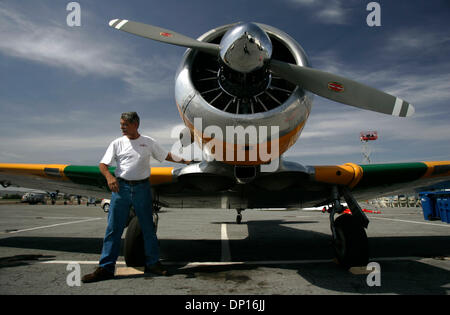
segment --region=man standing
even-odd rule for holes
[[[159,247],[153,224],[152,203],[153,205],[149,179],[150,175],[150,156],[161,162],[168,161],[189,164],[190,162],[174,156],[162,148],[153,138],[142,135],[138,133],[139,117],[136,112],[128,112],[121,115],[120,124],[123,136],[113,141],[109,146],[99,165],[100,171],[105,177],[112,194],[108,218],[108,223],[104,239],[102,252],[98,267],[94,272],[83,277],[82,282],[87,283],[110,279],[114,277],[115,264],[120,251],[121,237],[129,215],[129,208],[133,206],[143,233],[146,262],[145,272],[166,276],[167,272],[159,261]],[[110,173],[108,167],[115,161],[117,165],[114,176]]]

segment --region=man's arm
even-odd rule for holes
[[[102,174],[106,179],[109,187],[112,192],[118,192],[119,190],[119,185],[117,179],[109,172],[108,165],[104,164],[105,163],[100,163],[99,166],[100,171]]]
[[[193,161],[189,160],[185,160],[182,158],[172,154],[173,153],[169,152],[166,158],[166,161],[185,164],[189,164]]]

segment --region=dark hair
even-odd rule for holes
[[[125,112],[121,114],[121,119],[122,119],[130,123],[137,123],[139,126],[140,120],[140,119],[137,113],[135,112]]]

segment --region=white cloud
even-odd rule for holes
[[[341,0],[289,0],[290,3],[304,7],[305,7],[313,11],[316,19],[320,22],[326,24],[347,24],[349,17],[349,9],[344,8],[344,2]]]
[[[105,46],[97,44],[94,38],[90,38],[79,32],[75,32],[70,28],[50,24],[46,25],[42,25],[32,22],[29,17],[15,11],[0,7],[0,29],[2,32],[2,40],[0,43],[0,51],[8,55],[43,63],[53,66],[66,67],[79,74],[86,75],[84,74],[113,75],[124,74],[128,75],[136,71],[120,61],[112,52],[112,47]]]
[[[422,54],[430,50],[434,50],[434,52],[438,54],[442,54],[442,51],[435,49],[441,45],[450,43],[450,35],[446,31],[440,32],[434,32],[426,31],[420,28],[409,28],[407,29],[402,29],[393,33],[388,35],[387,42],[387,49],[393,51],[398,51],[400,50],[405,52],[407,51],[416,53],[418,52]]]
[[[80,113],[74,112],[60,115],[52,115],[34,116],[32,122],[38,125],[47,123],[55,126],[59,133],[49,133],[49,131],[41,131],[37,130],[32,133],[15,134],[14,137],[7,135],[0,136],[1,147],[8,150],[0,150],[0,161],[4,162],[33,163],[97,163],[106,149],[108,144],[116,138],[121,136],[118,121],[116,126],[111,126],[111,120],[109,117],[98,123],[103,124],[94,127],[100,131],[94,133],[90,130],[85,131],[86,126],[82,125],[80,128],[72,127],[66,128],[63,126],[74,125],[78,121],[86,117],[90,113]],[[149,135],[155,138],[163,147],[169,151],[177,140],[171,136],[171,131],[177,125],[167,125],[166,122],[153,122],[151,127],[144,127],[140,129],[140,133],[144,135]],[[23,124],[22,120],[18,123]]]
[[[301,136],[301,139],[315,138],[330,139],[334,140],[347,138],[358,140],[359,132],[365,130],[370,130],[375,129],[379,131],[380,139],[392,141],[399,140],[443,141],[443,143],[448,142],[448,134],[450,128],[445,118],[438,120],[434,119],[432,125],[429,120],[422,117],[416,117],[400,118],[358,109],[343,109],[348,106],[335,103],[336,108],[325,113],[312,114],[305,128],[305,133],[308,134],[312,129],[314,137],[305,137]],[[320,103],[315,106],[323,106]],[[331,103],[328,107],[332,107]]]
[[[50,22],[46,23],[33,21],[33,15],[26,15],[0,5],[0,30],[2,37],[0,44],[0,53],[13,57],[25,59],[55,67],[68,69],[79,75],[113,77],[124,81],[132,90],[134,97],[157,98],[167,95],[172,82],[176,59],[172,56],[159,57],[154,55],[147,60],[143,60],[129,47],[122,47],[119,35],[117,41],[109,40],[98,34],[92,34],[86,31],[78,31],[65,25],[60,25]]]

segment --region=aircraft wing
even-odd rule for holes
[[[165,167],[152,167],[150,180],[158,202],[164,207],[239,208],[298,207],[325,205],[329,199],[331,187],[336,185],[349,187],[356,199],[363,200],[400,193],[408,193],[418,188],[450,179],[450,161],[360,165],[351,163],[340,165],[303,166],[297,163],[284,161],[276,172],[261,173],[247,184],[235,184],[233,166],[215,162],[204,162],[192,164],[181,168]],[[49,191],[58,191],[70,194],[108,198],[110,194],[106,181],[97,166],[68,165],[64,164],[32,164],[0,163],[0,184],[4,186],[18,186]],[[115,168],[111,167],[109,172],[113,173]]]
[[[36,164],[0,163],[0,183],[3,187],[14,186],[50,191],[58,190],[65,193],[70,194],[88,196],[93,196],[101,198],[106,198],[110,197],[110,192],[105,179],[97,166],[58,164]],[[160,184],[165,181],[170,181],[172,177],[172,167],[160,167],[158,168],[152,168],[152,181],[155,185]],[[109,172],[114,173],[115,167],[111,167]]]

